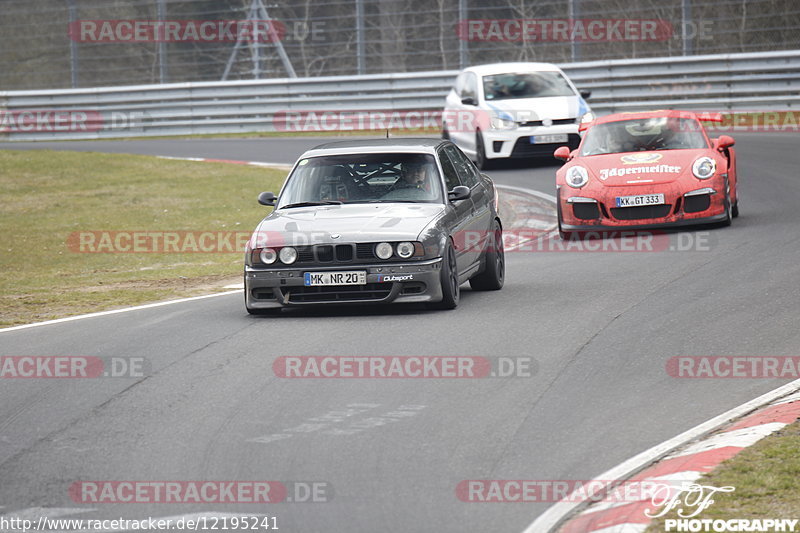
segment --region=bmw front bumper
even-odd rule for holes
[[[252,309],[264,309],[316,305],[369,304],[436,302],[442,300],[442,291],[440,281],[441,257],[433,260],[397,263],[373,264],[344,264],[277,269],[245,267],[244,282],[246,305]],[[366,271],[366,285],[310,286],[305,284],[305,272],[339,272],[344,271]]]

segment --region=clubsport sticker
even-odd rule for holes
[[[404,275],[379,275],[379,282],[393,282],[410,281],[414,279],[413,274],[406,274]]]

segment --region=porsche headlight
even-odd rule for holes
[[[393,255],[393,249],[390,243],[382,242],[377,244],[375,248],[375,253],[377,257],[384,260],[388,259]]]
[[[491,119],[491,125],[492,129],[504,130],[513,129],[516,127],[516,122],[512,120],[508,116],[502,117],[497,115],[493,115]]]
[[[709,179],[715,174],[716,168],[716,163],[712,158],[705,156],[697,159],[692,166],[692,171],[694,176],[699,179]]]
[[[273,264],[277,260],[278,256],[274,249],[270,248],[265,248],[260,251],[259,257],[262,263],[267,264]]]
[[[576,165],[569,168],[566,172],[565,180],[568,185],[574,188],[580,188],[586,185],[589,179],[587,170],[584,167]]]
[[[281,261],[285,264],[289,265],[294,263],[297,259],[298,255],[297,250],[293,247],[282,247],[279,253],[279,257]]]
[[[401,242],[397,244],[396,251],[397,255],[401,258],[406,259],[410,258],[415,252],[415,247],[413,243],[409,242]]]

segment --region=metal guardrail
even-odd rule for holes
[[[396,74],[192,83],[75,89],[0,92],[0,140],[29,140],[84,139],[199,134],[242,133],[275,130],[274,115],[287,111],[336,111],[439,110],[458,70]],[[593,91],[590,103],[597,114],[643,109],[668,108],[722,111],[729,110],[800,109],[800,53],[795,51],[598,61],[560,65],[580,89]]]

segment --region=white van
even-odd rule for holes
[[[579,92],[562,70],[553,64],[520,62],[491,64],[469,67],[461,72],[446,99],[443,121],[443,137],[449,139],[474,160],[479,168],[484,169],[494,160],[509,158],[552,157],[554,149],[565,144],[574,149],[579,144],[578,125],[582,122],[589,122],[595,118],[585,100],[590,96],[590,92]],[[462,120],[466,116],[474,116],[476,120]]]

